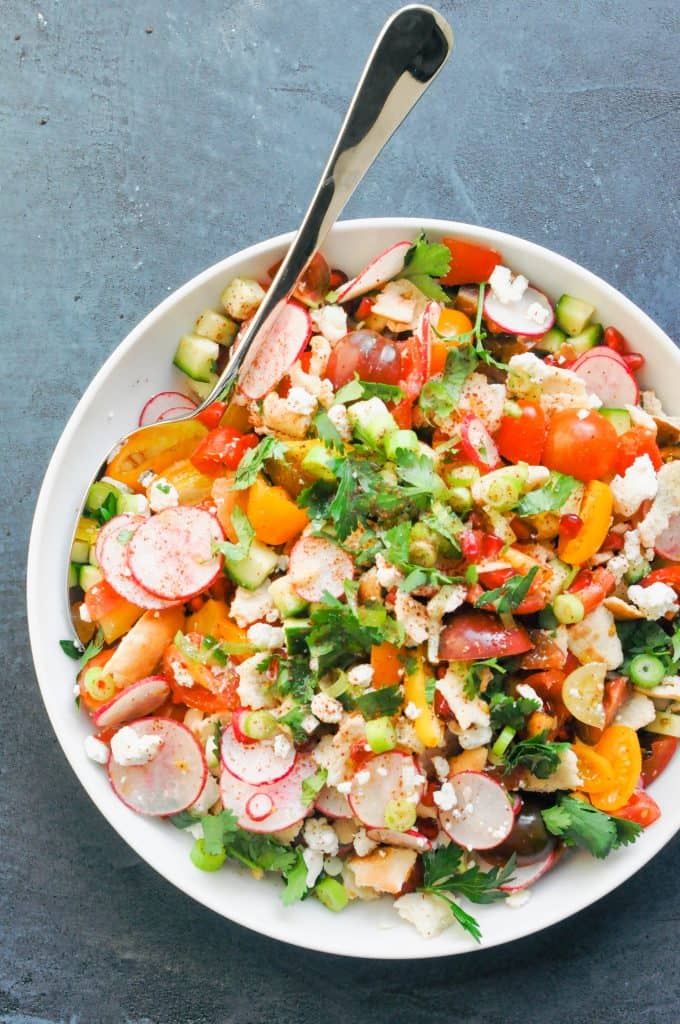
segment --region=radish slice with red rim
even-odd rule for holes
[[[455,805],[449,810],[440,809],[439,816],[442,828],[453,841],[468,849],[489,849],[499,845],[510,835],[514,824],[514,816],[511,802],[504,787],[482,772],[464,771],[453,775],[450,780],[456,799]]]
[[[430,839],[422,833],[415,829],[400,832],[390,829],[368,829],[366,834],[368,838],[378,843],[415,850],[419,852],[429,852],[432,848],[432,844]]]
[[[615,351],[604,346],[600,346],[585,352],[568,367],[574,373],[584,382],[588,390],[600,398],[604,406],[620,408],[629,405],[636,405],[639,398],[639,389],[634,376],[624,359]]]
[[[508,333],[530,337],[542,336],[553,326],[555,319],[553,307],[545,295],[530,285],[519,300],[507,303],[501,301],[492,290],[488,288],[484,303],[484,315]]]
[[[128,724],[139,736],[159,736],[163,741],[161,747],[152,759],[143,765],[121,766],[110,756],[108,764],[108,773],[113,789],[122,802],[138,813],[154,816],[166,816],[178,813],[190,807],[200,796],[207,778],[207,767],[200,744],[186,726],[171,719],[161,718],[146,718]]]
[[[303,352],[312,333],[312,324],[308,310],[297,303],[288,301],[277,307],[261,331],[245,359],[239,378],[239,390],[249,399],[254,400],[262,398],[276,386]]]
[[[499,886],[500,890],[507,893],[517,892],[529,887],[554,866],[563,851],[555,844],[540,857],[540,858],[530,863],[515,866],[512,873],[511,880]],[[477,861],[483,870],[489,870],[496,865],[482,857],[476,857]]]
[[[147,517],[127,514],[123,514],[108,521],[98,533],[95,549],[97,561],[107,583],[122,597],[138,607],[156,610],[167,608],[182,602],[176,600],[167,600],[159,597],[142,587],[134,578],[128,565],[129,543],[138,527],[147,522]]]
[[[386,827],[385,814],[389,804],[397,800],[407,800],[413,803],[414,809],[422,796],[426,782],[425,778],[418,770],[417,765],[412,755],[398,751],[392,751],[374,756],[364,762],[361,769],[353,777],[348,800],[353,813],[364,825],[372,829],[382,829]]]
[[[258,742],[247,735],[244,730],[244,724],[246,716],[252,711],[246,707],[236,708],[232,714],[231,725],[234,735],[237,741],[242,744],[250,744]]]
[[[150,425],[170,417],[171,412],[178,416],[192,412],[197,408],[197,404],[188,396],[182,393],[173,391],[164,391],[153,396],[145,403],[139,418],[139,427]]]
[[[405,257],[412,245],[410,241],[402,241],[395,244],[372,261],[353,279],[345,283],[337,292],[337,302],[343,303],[377,289],[398,275],[404,268]]]
[[[344,820],[351,819],[353,815],[347,799],[346,795],[338,791],[335,787],[325,786],[319,793],[315,802],[315,809],[327,817],[338,820]]]
[[[270,784],[255,786],[237,779],[224,767],[221,772],[220,789],[223,806],[233,811],[237,816],[239,827],[258,833],[268,833],[279,832],[296,824],[312,813],[314,807],[305,805],[302,801],[302,782],[316,771],[317,766],[310,754],[299,754],[292,770],[282,779]],[[265,798],[271,800],[271,810]],[[265,797],[255,801],[254,797]],[[258,817],[266,812],[265,817]]]
[[[432,301],[426,305],[415,333],[420,345],[425,380],[429,379],[431,372],[431,358],[432,344],[436,337],[435,328],[438,322],[442,307],[440,303]]]
[[[499,467],[501,460],[497,447],[491,435],[480,418],[469,412],[463,419],[460,426],[462,451],[481,471],[489,471]]]
[[[290,581],[296,593],[306,601],[317,602],[322,600],[324,593],[328,593],[337,598],[343,595],[345,582],[353,579],[354,569],[351,557],[334,543],[322,537],[305,536],[296,542],[291,552],[288,570]]]
[[[179,506],[166,509],[148,519],[137,529],[129,543],[128,563],[135,580],[144,588],[164,599],[179,602],[187,600],[209,587],[221,573],[222,556],[213,553],[213,545],[224,540],[222,529],[214,515],[202,509],[189,506]]]
[[[669,519],[668,525],[656,539],[655,544],[655,548],[658,555],[671,561],[680,562],[680,513],[674,513]]]
[[[222,734],[221,751],[222,764],[230,773],[240,780],[256,786],[275,782],[286,776],[294,767],[297,752],[292,744],[288,744],[288,752],[283,756],[277,755],[272,740],[261,740],[245,744],[237,739],[232,728],[225,728]]]
[[[92,716],[93,723],[100,729],[115,727],[133,719],[137,719],[150,714],[158,708],[169,696],[170,688],[165,677],[157,675],[148,677],[132,684],[121,691],[109,701],[96,709]]]

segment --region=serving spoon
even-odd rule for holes
[[[254,316],[233,348],[226,366],[210,392],[198,407],[174,421],[194,418],[215,401],[230,396],[248,354],[250,366],[258,351],[257,341],[265,341],[285,303],[354,191],[385,145],[435,78],[453,49],[453,33],[447,21],[435,10],[427,6],[414,4],[402,8],[389,18],[379,34],[362,73],[345,117],[308,209],[284,259]],[[153,428],[157,424],[150,424],[126,433],[112,448],[86,488],[78,515],[80,519],[91,485],[101,477],[114,453],[133,436]],[[71,611],[67,570],[67,602]]]

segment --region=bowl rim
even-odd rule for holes
[[[286,934],[286,925],[268,921],[256,922],[242,913],[228,913],[218,908],[189,881],[162,864],[125,828],[125,820],[113,821],[88,778],[83,776],[67,738],[60,732],[56,707],[50,701],[48,688],[40,664],[40,619],[43,609],[37,551],[39,539],[48,527],[49,507],[48,498],[63,459],[79,430],[81,416],[89,404],[90,397],[143,335],[186,297],[236,263],[264,256],[271,250],[290,244],[295,232],[286,232],[246,247],[205,268],[166,297],[138,322],[111,353],[89,383],[70,416],[51,455],[36,502],[28,549],[26,588],[30,648],[43,704],[60,746],[77,779],[108,823],[139,857],[175,887],[220,916],[262,935],[313,951],[360,959],[402,960],[439,958],[484,950],[526,937],[560,922],[597,902],[631,877],[665,846],[680,828],[680,807],[675,823],[667,812],[655,826],[655,831],[645,834],[645,843],[630,857],[630,847],[623,870],[602,871],[597,893],[573,897],[565,910],[561,905],[533,922],[533,914],[514,935],[496,938],[491,933],[481,945],[449,951],[429,948],[424,940],[407,949],[385,953],[377,942],[369,955],[355,953],[333,940],[333,928],[309,936],[309,940]],[[332,229],[331,236],[380,229],[397,229],[409,234],[422,230],[440,235],[458,235],[503,250],[504,244],[521,245],[528,260],[549,261],[579,275],[594,289],[618,304],[650,333],[669,359],[680,367],[680,353],[668,335],[642,310],[626,296],[588,269],[551,249],[513,234],[463,222],[423,217],[365,217],[340,221]]]

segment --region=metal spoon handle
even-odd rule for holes
[[[453,33],[447,21],[431,7],[411,4],[397,11],[385,24],[368,59],[333,148],[305,216],[282,264],[249,326],[236,347],[224,371],[198,411],[229,392],[258,333],[279,304],[291,295],[299,278],[326,237],[351,195],[384,146],[435,78],[450,54],[453,44]]]

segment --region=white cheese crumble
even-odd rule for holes
[[[432,758],[432,766],[439,781],[444,782],[448,779],[450,768],[448,761],[445,757],[437,756]]]
[[[635,514],[643,502],[655,498],[658,488],[657,475],[648,453],[640,456],[628,467],[623,475],[615,475],[610,485],[614,500],[614,508],[617,513],[625,518],[629,518]]]
[[[489,283],[492,293],[501,303],[506,304],[517,302],[522,298],[529,285],[528,279],[522,274],[513,275],[512,271],[506,266],[499,264],[494,269],[489,278]]]
[[[521,683],[516,686],[516,690],[519,696],[534,701],[539,705],[539,711],[543,709],[544,705],[543,701],[536,692],[533,687],[525,683]]]
[[[547,327],[552,317],[550,310],[537,301],[530,303],[525,312],[526,318],[541,327]]]
[[[239,664],[235,669],[239,679],[237,691],[242,706],[257,710],[272,705],[273,701],[268,690],[266,677],[257,669],[263,660],[261,654],[256,654]]]
[[[171,667],[172,674],[176,683],[181,686],[186,688],[190,688],[194,686],[194,680],[187,668],[177,661],[174,661]]]
[[[346,408],[343,404],[332,405],[328,412],[329,418],[343,441],[350,441],[352,437],[352,432]]]
[[[406,705],[403,712],[405,716],[409,719],[413,721],[417,720],[422,714],[422,709],[418,708],[411,700]]]
[[[114,734],[111,740],[111,754],[114,761],[122,767],[141,765],[148,763],[156,756],[163,744],[162,736],[146,735],[139,735],[131,726],[125,726]]]
[[[416,646],[427,641],[429,633],[429,625],[427,608],[410,595],[402,591],[398,591],[395,598],[395,615],[398,622],[404,627],[407,646]]]
[[[88,758],[98,764],[102,765],[107,764],[109,757],[109,749],[107,745],[99,739],[93,735],[88,735],[84,741],[84,746],[85,752]]]
[[[640,610],[648,621],[656,620],[669,613],[676,613],[680,607],[677,602],[676,594],[673,588],[662,582],[655,582],[648,586],[634,585],[630,586],[627,592],[629,600]]]
[[[395,901],[394,906],[401,918],[414,926],[422,937],[429,939],[436,937],[453,924],[454,919],[449,906],[444,900],[432,894],[415,892],[403,895]]]
[[[335,831],[331,825],[323,818],[309,818],[305,824],[304,829],[304,839],[308,849],[317,850],[329,856],[333,856],[337,855],[339,847],[339,842]]]
[[[231,604],[230,615],[242,629],[262,619],[270,623],[277,621],[279,616],[270,595],[267,582],[254,591],[250,591],[240,586],[236,588],[236,592]]]
[[[349,681],[352,685],[364,688],[368,687],[372,683],[374,672],[372,666],[368,663],[364,663],[350,668],[347,674]]]
[[[439,790],[433,793],[433,800],[437,807],[444,811],[452,810],[458,803],[456,793],[451,783],[446,780]]]
[[[457,733],[460,746],[464,749],[475,749],[489,744],[492,738],[492,730],[490,726],[473,726]]]
[[[301,729],[309,735],[313,733],[320,723],[317,717],[312,714],[308,714],[301,720]]]
[[[392,565],[388,563],[382,554],[377,554],[375,560],[378,581],[381,587],[387,590],[397,587],[404,577],[402,573]]]
[[[334,724],[340,722],[344,713],[343,705],[337,700],[323,693],[317,693],[312,697],[311,704],[311,708],[312,714],[318,718],[320,722],[327,724]]]
[[[531,898],[531,892],[527,889],[522,889],[510,894],[504,901],[506,906],[512,909],[518,909],[525,905]]]
[[[358,772],[355,777],[355,780],[358,786],[363,786],[367,784],[370,780],[371,776],[368,770],[365,769]]]
[[[89,611],[85,602],[83,602],[79,608],[79,616],[82,622],[91,623],[92,621]]]
[[[311,319],[318,331],[334,345],[347,334],[347,316],[345,310],[339,305],[326,305],[310,312]]]
[[[179,502],[179,495],[177,490],[169,481],[162,477],[156,477],[150,485],[148,492],[149,508],[154,512],[159,512],[165,509],[178,506]]]
[[[261,622],[257,622],[250,626],[247,631],[247,640],[260,650],[272,650],[278,648],[283,647],[285,642],[285,634],[283,628],[272,626]]]
[[[293,745],[289,739],[282,733],[278,733],[274,736],[273,743],[273,747],[274,753],[277,758],[284,759],[288,758],[291,753]]]
[[[457,662],[450,662],[448,671],[442,678],[437,680],[436,687],[446,701],[455,717],[457,723],[461,730],[467,730],[473,727],[488,727],[490,718],[489,705],[479,697],[468,698],[464,692],[467,669],[465,664]]]
[[[308,888],[312,888],[316,882],[323,869],[324,863],[324,856],[322,851],[308,848],[303,848],[302,855],[306,868],[307,866],[306,884]]]
[[[656,716],[656,709],[652,700],[644,694],[635,693],[621,707],[615,717],[614,723],[627,726],[637,731],[652,722]]]
[[[317,405],[317,398],[302,387],[292,387],[288,393],[286,399],[288,407],[292,412],[305,416],[313,415]]]
[[[353,840],[353,846],[356,853],[359,857],[365,857],[375,850],[378,844],[374,841],[368,838],[366,831],[362,826],[357,832]]]

